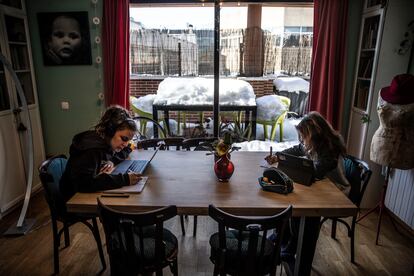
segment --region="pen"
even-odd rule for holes
[[[129,196],[129,194],[121,193],[117,194],[102,194],[101,197],[115,197],[124,198],[128,198]]]

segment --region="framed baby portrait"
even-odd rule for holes
[[[88,12],[53,12],[51,13],[38,13],[39,33],[42,46],[44,65],[50,66],[65,65],[92,65]]]

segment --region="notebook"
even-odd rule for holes
[[[149,160],[125,160],[118,164],[114,169],[111,174],[122,174],[126,173],[130,171],[143,174],[146,169],[155,156],[158,151],[158,147]]]
[[[137,193],[141,193],[145,186],[147,182],[148,178],[147,176],[143,176],[135,185],[124,186],[120,188],[110,190],[106,190],[102,192],[105,194],[109,194],[130,193],[132,194]]]
[[[276,154],[279,160],[278,163],[278,168],[288,175],[295,183],[304,184],[302,185],[310,186],[314,182],[315,174],[313,161],[309,159],[292,155],[285,153],[281,152],[277,152]]]

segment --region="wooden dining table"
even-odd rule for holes
[[[295,275],[310,275],[311,267],[316,246],[317,236],[319,232],[319,221],[321,216],[333,217],[338,216],[352,216],[356,214],[357,208],[329,179],[318,180],[310,186],[306,186],[295,183],[293,192],[287,195],[263,191],[258,184],[258,179],[263,173],[263,160],[267,153],[263,152],[231,152],[231,159],[235,167],[234,173],[228,182],[220,182],[215,175],[213,167],[214,163],[214,157],[201,151],[159,151],[145,172],[149,178],[145,188],[141,194],[132,194],[127,198],[101,197],[102,202],[119,210],[130,211],[147,211],[170,205],[177,205],[178,214],[193,215],[208,215],[208,205],[212,204],[221,209],[232,214],[247,216],[260,216],[273,215],[283,210],[291,204],[293,208],[293,216],[300,217],[299,235],[296,252]],[[90,213],[97,213],[97,198],[101,196],[102,192],[95,193],[76,193],[67,203],[68,211]],[[144,159],[151,154],[151,151],[136,151],[131,152],[131,159]],[[318,226],[317,235],[307,237],[306,227]]]

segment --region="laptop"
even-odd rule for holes
[[[153,153],[150,159],[148,160],[125,160],[118,164],[114,169],[111,174],[123,174],[131,171],[134,172],[143,174],[146,169],[155,156],[159,149],[158,147]]]
[[[102,192],[105,194],[132,194],[141,193],[143,190],[148,180],[148,176],[143,176],[137,183],[133,185],[125,186],[116,189],[106,190]]]
[[[279,160],[278,163],[278,168],[288,175],[295,183],[304,184],[302,185],[310,186],[314,182],[315,178],[315,174],[313,161],[304,157],[300,157],[281,152],[277,152],[276,154]]]

